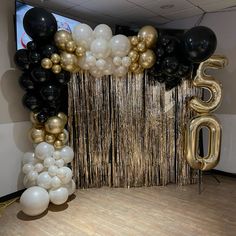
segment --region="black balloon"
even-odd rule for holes
[[[158,47],[155,52],[157,57],[160,58],[163,56],[164,56],[165,52],[164,48],[162,47]]]
[[[179,65],[178,59],[175,57],[167,57],[163,60],[162,65],[162,71],[167,74],[170,75],[174,74],[177,70]]]
[[[42,87],[40,91],[41,97],[46,101],[51,102],[59,99],[60,95],[60,88],[58,86],[52,85],[47,85],[43,87]]]
[[[41,55],[36,51],[30,51],[29,54],[29,59],[30,63],[35,64],[37,64],[41,62]]]
[[[24,70],[28,70],[30,67],[30,63],[28,55],[28,50],[24,49],[20,49],[16,51],[14,58],[15,63],[20,69]]]
[[[182,78],[187,76],[189,75],[191,70],[190,71],[190,67],[189,65],[181,64],[180,64],[176,73],[177,78],[178,77],[182,77]]]
[[[37,49],[37,45],[34,41],[30,41],[26,44],[28,45],[26,46],[28,50],[33,51],[35,51]]]
[[[36,98],[38,97],[30,93],[26,93],[23,97],[22,100],[23,105],[30,110],[34,112],[38,112],[40,109],[40,103],[38,98]]]
[[[44,9],[36,7],[33,8],[27,11],[23,19],[23,25],[26,32],[32,39],[40,43],[42,43],[51,40],[57,30],[57,22],[54,16],[50,13]]]
[[[47,121],[48,117],[47,111],[46,113],[43,109],[43,111],[40,111],[37,115],[37,120],[41,123],[43,123]]]
[[[25,72],[20,76],[19,81],[19,83],[22,89],[26,90],[26,91],[30,90],[34,90],[35,89],[35,85],[29,73]]]
[[[43,83],[49,80],[51,76],[51,74],[49,70],[44,69],[40,66],[33,68],[31,72],[31,75],[34,81],[38,83]]]
[[[180,84],[182,79],[179,77],[171,76],[167,76],[165,80],[165,87],[167,91],[172,89]]]
[[[55,79],[57,82],[58,83],[62,85],[65,85],[69,82],[70,78],[70,72],[69,72],[62,70],[60,73],[55,75],[56,78]]]
[[[46,45],[45,45],[41,48],[42,56],[48,58],[50,58],[53,53],[57,53],[57,49],[54,45],[48,44]]]
[[[215,33],[210,29],[206,27],[202,26],[199,26],[192,28],[189,30],[184,34],[183,45],[186,57],[191,61],[195,63],[199,63],[209,58],[214,52],[216,48],[217,43],[217,39]]]

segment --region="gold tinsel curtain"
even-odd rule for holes
[[[192,115],[187,106],[187,102],[188,98],[197,93],[200,97],[200,91],[192,88],[190,81],[184,81],[182,85],[169,91],[165,91],[165,85],[153,82],[147,75],[138,75],[128,74],[127,77],[122,79],[110,76],[106,76],[101,78],[94,78],[86,73],[82,73],[73,75],[68,87],[69,97],[69,119],[68,123],[70,136],[70,143],[76,153],[72,167],[74,175],[78,188],[99,187],[103,186],[120,187],[131,187],[142,186],[165,185],[169,183],[188,184],[195,181],[196,173],[189,168],[183,155],[184,126]]]

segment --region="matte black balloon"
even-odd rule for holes
[[[60,88],[58,86],[52,85],[47,85],[43,87],[42,87],[40,91],[41,97],[46,101],[54,101],[58,99],[59,99],[60,95]]]
[[[51,103],[47,103],[47,104],[43,109],[43,110],[48,117],[54,116],[58,114],[60,110],[60,106],[61,108],[60,102],[49,102]]]
[[[44,111],[42,111],[38,113],[37,116],[37,120],[41,123],[42,123],[46,122],[48,118],[48,114]]]
[[[191,70],[190,71],[190,66],[188,65],[180,64],[176,73],[177,78],[178,77],[183,77],[181,78],[188,76],[189,75]]]
[[[41,62],[41,55],[36,51],[30,51],[29,54],[29,59],[30,63],[35,64],[37,64]]]
[[[57,49],[54,45],[48,44],[46,45],[41,48],[42,54],[43,57],[50,58],[53,53],[57,53],[58,52]]]
[[[54,16],[49,12],[44,9],[36,7],[33,8],[27,11],[23,19],[23,25],[26,32],[32,39],[40,43],[48,41],[52,39],[54,35],[57,30],[57,22]]]
[[[170,43],[171,39],[168,35],[164,35],[161,37],[160,38],[158,43],[163,46],[165,47]]]
[[[22,101],[23,105],[30,110],[34,112],[38,112],[40,109],[40,103],[37,97],[34,95],[30,93],[27,93],[23,96]]]
[[[28,50],[33,51],[35,51],[37,48],[37,46],[35,42],[34,41],[30,41],[26,44],[28,45],[26,46]]]
[[[19,83],[22,89],[27,90],[25,91],[33,90],[35,89],[35,85],[29,73],[25,72],[20,76],[19,81]]]
[[[164,48],[162,47],[157,47],[157,48],[155,52],[157,57],[160,58],[163,56],[164,56],[165,52]]]
[[[165,87],[167,91],[172,89],[180,84],[182,80],[180,77],[171,76],[167,76],[165,82]]]
[[[186,57],[191,61],[195,63],[199,63],[209,58],[214,52],[216,48],[217,44],[217,39],[215,33],[210,29],[206,27],[202,26],[198,26],[192,28],[185,33],[183,42],[184,44],[184,49]]]
[[[30,67],[30,63],[28,55],[28,50],[24,49],[20,49],[16,51],[14,58],[15,64],[22,70],[28,70]]]
[[[38,83],[43,83],[50,79],[51,75],[50,71],[45,69],[40,66],[33,68],[31,72],[31,75],[34,81]]]
[[[172,54],[177,53],[179,45],[178,44],[177,40],[173,39],[172,39],[168,45],[166,46],[165,51],[167,54]]]
[[[70,80],[70,72],[62,70],[60,73],[55,75],[56,78],[55,78],[58,83],[62,85],[66,85]]]
[[[164,73],[172,75],[173,74],[177,71],[179,64],[178,59],[175,57],[167,57],[163,60],[162,65],[162,70]]]

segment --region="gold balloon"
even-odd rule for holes
[[[62,132],[58,134],[57,139],[63,142],[64,144],[64,142],[67,138],[66,134],[63,132]]]
[[[43,127],[43,124],[38,121],[37,118],[37,113],[30,112],[30,120],[34,127],[38,128]]]
[[[48,144],[53,144],[56,139],[55,135],[51,134],[46,134],[45,137],[45,142],[50,143]]]
[[[32,127],[29,131],[29,137],[32,142],[37,144],[38,143],[42,142],[44,141],[45,133],[44,129],[42,128],[43,129]]]
[[[145,26],[141,28],[138,33],[138,36],[140,40],[144,40],[146,44],[147,49],[148,48],[150,48],[154,47],[157,41],[158,35],[157,31],[154,27],[150,26]]]
[[[62,30],[60,30],[56,32],[54,36],[54,40],[57,47],[63,50],[65,50],[66,46],[66,43],[72,40],[72,36],[71,33],[67,32],[69,31]]]
[[[54,64],[58,64],[60,61],[60,55],[59,55],[56,53],[55,53],[51,55],[51,60]]]
[[[64,112],[59,112],[57,116],[62,120],[64,125],[66,125],[67,121],[67,117],[66,114],[62,113]]]
[[[188,163],[193,169],[203,170],[204,171],[209,170],[213,168],[218,164],[219,160],[220,153],[221,137],[221,127],[218,121],[215,116],[208,114],[204,114],[198,116],[191,119],[187,125],[185,136],[185,156]],[[199,142],[199,132],[202,127],[207,127],[209,131],[208,150],[208,154],[203,157],[199,156],[198,152]]]
[[[70,42],[69,40],[66,44],[66,50],[67,52],[71,52],[71,53],[75,51],[76,49],[76,44],[72,39]]]
[[[52,65],[53,65],[52,61],[48,58],[44,58],[43,60],[42,58],[41,65],[44,69],[51,69]]]
[[[135,74],[139,74],[143,73],[143,69],[144,70],[142,66],[140,64],[138,67],[134,72]]]
[[[206,74],[205,71],[208,69],[220,69],[226,66],[228,62],[226,58],[226,57],[214,55],[205,61],[201,63],[200,64],[198,68],[197,73],[193,81],[193,86],[201,88],[205,88],[209,90],[211,94],[210,98],[208,101],[204,101],[200,98],[196,97],[191,98],[189,105],[192,109],[199,113],[206,113],[211,112],[217,109],[221,102],[222,98],[222,90],[221,85],[218,81],[213,78],[215,77]]]
[[[61,56],[61,64],[60,64],[63,69],[67,71],[72,72],[76,69],[77,65],[77,58],[74,54],[65,52],[62,52],[60,56]]]
[[[131,50],[128,55],[128,57],[130,57],[132,63],[135,62],[137,62],[139,58],[139,53],[137,51]]]
[[[156,58],[155,54],[152,50],[148,49],[148,50],[141,54],[139,60],[139,64],[145,69],[151,68],[155,63],[156,62]]]
[[[129,68],[129,69],[131,72],[135,72],[139,67],[139,64],[135,62],[136,63],[132,63]]]
[[[48,133],[53,134],[58,134],[62,132],[64,128],[64,124],[62,119],[56,116],[52,116],[54,117],[50,117],[45,123],[45,129]]]
[[[130,41],[131,45],[136,46],[139,42],[139,40],[137,36],[132,36],[130,39]]]
[[[56,64],[57,65],[53,65],[52,68],[52,72],[56,74],[60,73],[62,69],[61,66]]]
[[[139,42],[137,46],[137,50],[140,52],[145,52],[146,50],[146,45],[144,41],[140,42]]]
[[[62,141],[58,140],[57,139],[54,143],[54,147],[57,149],[62,149],[60,148],[64,147],[64,143]]]
[[[84,56],[86,51],[84,47],[80,46],[78,46],[75,51],[76,56],[80,57]]]

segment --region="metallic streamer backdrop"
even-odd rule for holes
[[[194,115],[187,107],[187,101],[191,96],[196,95],[201,96],[200,90],[192,87],[190,81],[184,81],[182,85],[169,91],[165,91],[164,85],[157,83],[154,86],[146,76],[128,74],[126,78],[117,78],[110,76],[106,76],[98,79],[93,77],[86,73],[82,73],[73,75],[68,87],[69,96],[68,113],[68,127],[70,135],[70,145],[74,147],[75,157],[72,166],[74,175],[78,188],[83,188],[107,186],[114,187],[129,187],[163,185],[170,183],[183,184],[188,184],[196,181],[196,171],[191,170],[183,156],[184,140],[184,128],[187,120]]]

